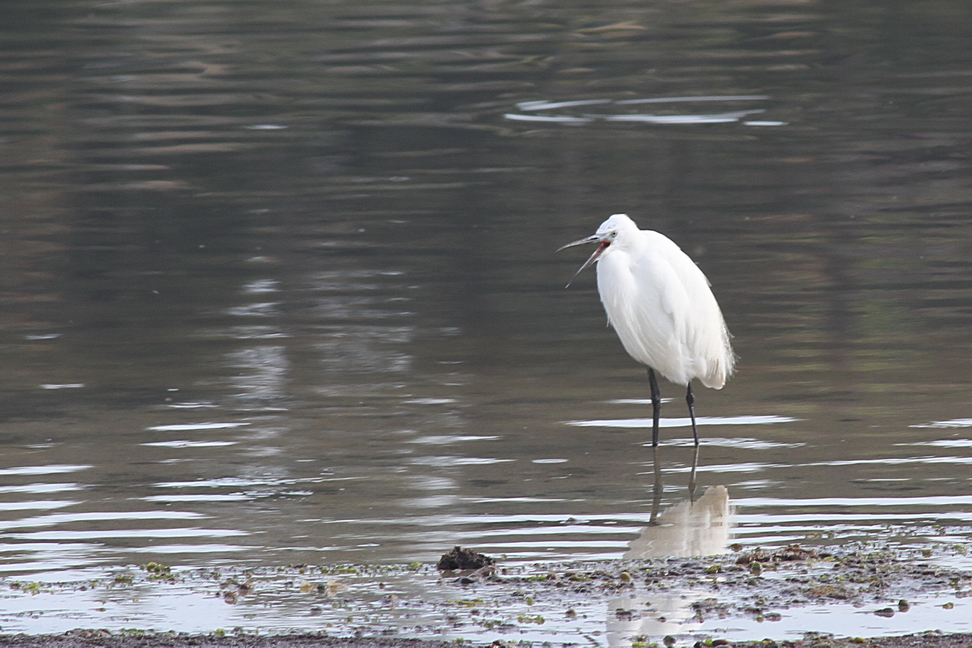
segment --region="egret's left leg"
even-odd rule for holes
[[[696,446],[700,445],[696,424],[696,420],[694,410],[694,398],[691,386],[691,382],[689,382],[686,395],[686,400],[691,420],[692,429],[694,440]]]

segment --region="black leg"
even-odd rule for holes
[[[696,425],[696,420],[694,410],[694,397],[692,392],[691,383],[689,383],[687,388],[686,399],[691,420],[692,429],[695,445],[697,448],[700,444]]]
[[[647,369],[649,381],[653,412],[652,446],[657,447],[659,439],[659,428],[661,401],[660,392],[655,374],[652,368]]]

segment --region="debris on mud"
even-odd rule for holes
[[[469,549],[463,549],[457,545],[453,550],[443,555],[438,562],[437,567],[440,571],[449,571],[476,570],[494,564],[493,558]]]
[[[455,648],[454,644],[442,641],[407,639],[384,639],[340,638],[317,633],[277,635],[223,634],[148,633],[133,631],[111,633],[104,630],[77,630],[58,635],[0,635],[0,648]]]
[[[770,562],[776,563],[786,561],[804,561],[812,559],[825,558],[831,555],[826,553],[822,554],[816,550],[803,548],[798,545],[794,544],[772,552],[759,548],[747,553],[743,553],[736,561],[737,565],[748,565],[757,562],[763,563]]]
[[[57,635],[0,635],[0,648],[455,648],[456,643],[430,640],[362,638],[358,637],[340,638],[318,633],[278,635],[251,635],[163,633],[123,632],[112,633],[104,630],[79,630]],[[730,648],[968,648],[972,643],[972,633],[945,634],[938,632],[926,632],[911,635],[863,639],[855,637],[840,638],[825,634],[808,633],[803,639],[777,642],[767,640],[751,642],[731,642],[723,640],[695,643],[696,648],[706,648],[710,646],[726,646]],[[501,642],[465,642],[471,646],[506,646]],[[663,646],[670,647],[676,645],[675,637],[665,636]]]
[[[972,633],[944,634],[940,632],[925,632],[907,635],[865,639],[857,637],[846,637],[840,638],[829,634],[807,633],[803,639],[792,641],[783,641],[733,642],[729,645],[733,648],[967,648],[972,645]]]

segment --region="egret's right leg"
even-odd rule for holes
[[[648,367],[647,371],[648,375],[653,412],[652,443],[652,447],[657,447],[659,439],[659,428],[661,401],[660,392],[655,374],[652,368]]]

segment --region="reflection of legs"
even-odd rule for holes
[[[653,497],[649,524],[655,524],[659,512],[663,488],[660,463],[657,446],[653,447],[653,464],[654,474]]]
[[[648,375],[653,412],[652,446],[657,447],[659,439],[659,426],[661,401],[660,392],[655,374],[652,368],[648,367],[647,371]]]
[[[689,482],[688,489],[689,489],[690,501],[695,502],[695,492],[697,484],[696,479],[696,474],[699,455],[699,447],[697,444],[694,450]]]
[[[697,448],[699,445],[699,439],[696,426],[696,422],[694,410],[694,397],[692,391],[691,382],[689,382],[686,395],[686,400],[691,419],[691,423],[694,441]]]

